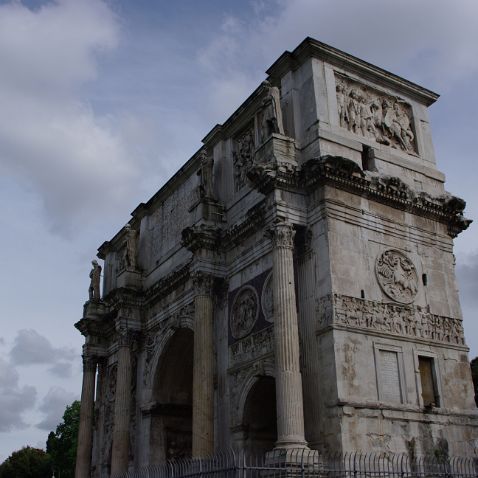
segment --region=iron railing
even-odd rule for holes
[[[159,465],[154,465],[124,473],[120,478],[269,478],[304,478],[308,477],[323,478],[478,478],[478,455],[471,457],[448,457],[424,456],[412,458],[405,454],[381,453],[350,453],[331,455],[324,455],[315,450],[301,449],[286,450],[277,449],[262,455],[257,455],[229,450],[204,459],[179,459],[171,460]]]

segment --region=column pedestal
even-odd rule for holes
[[[83,378],[81,398],[79,431],[78,436],[77,454],[75,472],[75,478],[89,478],[91,466],[94,405],[95,379],[96,369],[96,358],[83,355]]]

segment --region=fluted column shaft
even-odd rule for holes
[[[96,366],[96,358],[83,355],[83,376],[80,411],[80,419],[78,437],[77,454],[75,472],[75,478],[89,478],[90,474],[92,451],[92,440],[93,428],[94,406],[95,380]]]
[[[192,457],[204,457],[214,453],[214,347],[213,320],[212,277],[201,274],[195,274],[194,281],[196,293],[195,300],[194,335],[193,395],[192,440]]]
[[[278,441],[275,446],[282,448],[306,446],[304,431],[302,384],[300,364],[299,337],[294,278],[293,249],[295,231],[289,223],[281,222],[275,225],[271,231],[271,235],[273,246],[273,285],[274,319],[275,362],[276,374],[277,422]]]
[[[128,332],[120,332],[119,341],[119,346],[117,354],[117,376],[115,400],[114,413],[114,422],[111,467],[111,476],[114,477],[128,470],[129,454],[129,431],[131,396],[131,374],[132,376],[131,361],[130,342],[131,338]]]
[[[94,450],[96,454],[96,470],[95,477],[100,478],[101,476],[101,470],[106,458],[102,456],[102,452],[104,436],[104,420],[105,400],[105,396],[107,381],[107,360],[103,358],[98,361],[96,393],[96,418],[97,422],[96,431],[96,435],[94,443],[96,443],[96,450]]]

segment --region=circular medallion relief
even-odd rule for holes
[[[265,280],[262,292],[261,303],[262,309],[264,316],[265,320],[269,322],[273,322],[273,303],[272,280],[272,273],[270,273]]]
[[[418,278],[415,266],[411,260],[403,253],[397,250],[390,249],[385,251],[377,258],[375,269],[377,279],[381,288],[386,295],[398,302],[407,304],[413,302],[418,291]]]
[[[232,335],[236,340],[244,337],[250,333],[257,321],[259,309],[259,300],[256,290],[251,286],[244,286],[237,294],[232,305],[231,322],[230,326]]]

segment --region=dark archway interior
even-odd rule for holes
[[[272,449],[277,441],[277,422],[276,401],[275,380],[271,377],[261,377],[253,386],[249,392],[245,403],[243,419],[244,434],[244,448],[253,452],[264,452]]]
[[[192,396],[193,374],[193,354],[194,336],[192,331],[188,329],[179,329],[171,338],[159,362],[155,377],[153,392],[154,405],[152,409],[151,424],[151,463],[159,463],[167,459],[191,456],[192,438]]]

